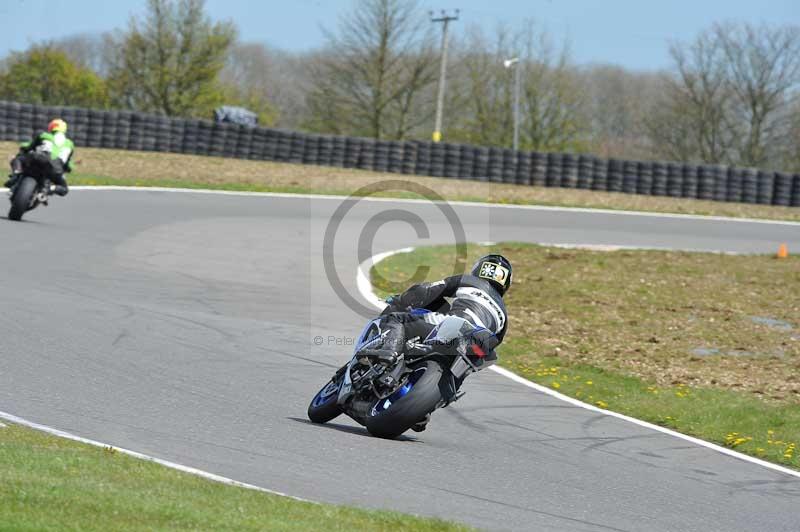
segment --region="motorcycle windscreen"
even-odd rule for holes
[[[468,321],[460,317],[451,315],[446,317],[442,322],[433,329],[425,340],[425,344],[445,344],[457,339],[470,335],[475,329],[474,325]]]

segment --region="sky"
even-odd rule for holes
[[[472,25],[479,25],[490,31],[501,22],[513,26],[523,20],[531,18],[544,25],[558,42],[568,38],[575,63],[612,63],[636,70],[656,70],[669,67],[668,42],[690,40],[714,22],[731,20],[773,24],[800,24],[800,0],[437,0],[418,0],[424,10],[461,10],[460,18],[452,28],[457,33]],[[213,19],[231,19],[238,27],[241,40],[259,42],[290,51],[302,51],[321,46],[324,42],[323,28],[335,29],[338,18],[354,8],[356,0],[206,0],[207,11]],[[145,0],[0,0],[0,19],[6,22],[0,36],[0,58],[12,50],[23,50],[34,42],[82,33],[98,33],[125,28],[130,15],[142,12]]]

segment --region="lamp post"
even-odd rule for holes
[[[433,11],[430,12],[432,23],[442,23],[443,26],[441,52],[440,75],[435,122],[435,127],[432,138],[434,142],[440,142],[442,137],[442,130],[443,112],[446,82],[446,76],[448,49],[448,31],[449,23],[458,20],[460,11],[455,9],[455,15],[449,15],[443,10],[440,17],[435,17]]]
[[[509,68],[514,67],[515,71],[514,105],[514,123],[513,146],[514,151],[519,149],[519,115],[520,93],[520,61],[518,57],[505,60],[504,63],[505,68]]]

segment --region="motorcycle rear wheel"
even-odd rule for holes
[[[30,177],[24,177],[18,184],[11,199],[11,207],[8,214],[9,220],[20,221],[23,214],[27,211],[34,193],[35,193],[37,184],[36,180]]]
[[[435,410],[441,399],[439,385],[443,372],[442,368],[437,362],[429,361],[415,368],[408,382],[388,398],[376,401],[368,414],[365,425],[370,434],[382,438],[392,439],[396,438],[424,419],[427,415]]]

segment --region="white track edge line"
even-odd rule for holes
[[[487,368],[513,381],[540,392],[578,407],[635,424],[639,426],[663,433],[732,457],[744,461],[795,477],[800,479],[800,472],[732,450],[728,448],[654,424],[595,406],[578,400],[531,381],[507,369],[494,365]],[[386,305],[373,291],[367,276],[367,282],[358,282],[358,289],[362,296],[381,311]],[[365,276],[362,266],[369,264],[371,267],[394,254],[411,252],[415,248],[404,248],[397,250],[378,254],[363,262],[359,267],[357,274],[357,279]],[[369,275],[369,269],[365,275]]]
[[[58,437],[97,447],[109,449],[139,459],[155,463],[179,471],[210,480],[215,482],[293,499],[302,502],[317,504],[316,502],[258,486],[238,481],[198,469],[162,459],[149,455],[78,436],[65,431],[30,421],[8,413],[0,411],[0,418],[17,425],[23,426]]]
[[[413,203],[421,204],[442,203],[459,206],[530,210],[541,211],[554,211],[607,214],[622,216],[632,216],[732,222],[777,225],[800,226],[800,222],[751,218],[742,218],[719,216],[620,210],[593,208],[567,207],[531,205],[502,204],[483,202],[455,201],[433,201],[422,199],[350,196],[300,193],[233,191],[227,190],[156,187],[116,186],[72,186],[69,190],[96,191],[139,191],[170,192],[240,196],[320,199],[340,201],[350,199],[378,202]]]

